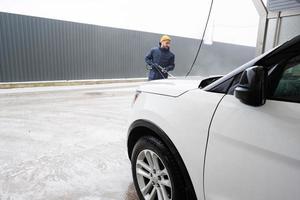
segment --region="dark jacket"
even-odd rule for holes
[[[149,80],[153,80],[160,79],[168,78],[168,74],[167,73],[163,73],[157,66],[157,64],[164,68],[166,71],[170,71],[174,70],[175,66],[175,55],[168,49],[157,47],[153,48],[152,48],[145,58],[145,62],[151,67],[149,74]]]

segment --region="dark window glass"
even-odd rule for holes
[[[273,94],[270,99],[275,99],[279,100],[295,102],[300,102],[300,56],[299,56],[295,58],[294,58],[287,63],[282,69],[283,69],[279,80],[277,81],[278,83],[279,84],[275,85]]]

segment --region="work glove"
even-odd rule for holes
[[[164,73],[168,73],[168,71],[167,70],[163,68],[162,71]]]
[[[155,63],[150,63],[152,64],[148,65],[148,69],[150,70],[155,69],[159,69],[158,65]]]

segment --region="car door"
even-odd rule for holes
[[[204,188],[206,200],[290,200],[299,199],[300,195],[300,89],[300,56],[288,60],[284,65],[277,66],[269,71],[268,81],[270,85],[268,89],[269,96],[264,105],[255,107],[244,104],[232,95],[226,95],[219,105],[211,124],[204,171]]]

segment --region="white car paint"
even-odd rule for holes
[[[203,89],[194,88],[201,83],[178,80],[166,80],[150,82],[138,89],[139,94],[134,103],[129,123],[131,124],[137,120],[146,120],[152,122],[166,133],[177,149],[183,160],[189,174],[198,199],[217,200],[263,200],[267,199],[278,200],[291,200],[298,199],[300,195],[300,123],[299,82],[300,76],[295,72],[291,79],[285,79],[292,82],[292,91],[291,96],[274,96],[274,92],[280,82],[286,78],[282,72],[292,67],[300,68],[300,35],[282,45],[256,58],[207,86]],[[239,100],[228,92],[231,84],[233,90],[238,86],[248,93]],[[260,82],[254,82],[260,78],[255,76],[255,72],[240,74],[251,69],[261,70]],[[256,97],[262,100],[260,105],[248,103]],[[282,94],[289,93],[288,87],[279,87]],[[244,78],[248,75],[253,78],[252,82]],[[271,100],[265,97],[282,100]],[[255,89],[259,93],[254,93]]]
[[[232,95],[226,95],[221,102],[217,110],[214,118],[212,122],[206,160],[205,175],[206,200],[213,200],[225,199],[236,200],[263,200],[270,199],[274,200],[293,199],[300,196],[300,144],[300,103],[295,103],[267,100],[266,104],[259,107],[248,106],[242,103]]]
[[[157,93],[166,95],[174,97],[178,96],[189,90],[193,89],[197,89],[199,85],[201,79],[197,80],[174,80],[169,79],[165,80],[160,80],[148,82],[140,86],[140,88],[138,90],[149,93]]]
[[[178,98],[167,96],[151,94],[153,93],[142,92],[135,103],[129,122],[130,124],[139,119],[146,119],[154,123],[167,133],[169,137],[176,147],[180,154],[187,168],[196,192],[198,198],[203,197],[203,162],[207,137],[207,133],[210,120],[217,105],[224,95],[224,94],[211,93],[198,89],[194,89],[193,84],[190,91],[185,93]],[[151,83],[154,87],[150,91],[157,94],[165,85],[156,83],[164,81],[154,81]],[[177,88],[179,93],[185,92],[180,88],[176,87],[181,81],[172,80],[174,88],[172,90],[174,95]],[[137,90],[142,91],[143,85]],[[170,80],[165,82],[171,83]],[[149,82],[147,87],[150,87]]]
[[[181,81],[154,81],[140,87],[137,91],[142,91],[134,106],[129,123],[139,119],[145,119],[154,123],[167,133],[182,157],[192,181],[198,199],[203,199],[203,178],[205,182],[205,188],[207,200],[231,199],[229,200],[250,199],[258,196],[260,200],[267,199],[292,199],[291,197],[300,196],[300,191],[296,189],[300,184],[300,145],[300,137],[299,133],[300,127],[300,105],[296,103],[269,101],[262,107],[256,107],[248,106],[242,103],[232,95],[226,95],[218,93],[207,92],[200,89],[194,89],[194,85],[190,84],[190,90],[186,87],[177,87]],[[212,122],[205,169],[205,178],[203,172],[205,148],[210,121],[219,102],[219,106]],[[182,94],[178,98],[158,94],[166,85],[171,92],[167,94],[176,96]],[[271,188],[278,188],[270,193],[264,193]],[[252,175],[255,170],[255,176]]]

